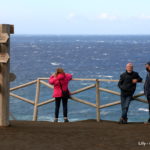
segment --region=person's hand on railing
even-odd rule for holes
[[[139,81],[137,79],[133,79],[132,82],[134,84],[135,84]]]

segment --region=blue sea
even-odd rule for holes
[[[134,70],[138,72],[144,80],[146,75],[145,67],[145,63],[150,60],[150,35],[106,35],[102,36],[94,35],[44,35],[13,35],[11,38],[11,72],[15,73],[17,77],[15,81],[11,83],[11,88],[36,79],[39,77],[49,77],[55,70],[58,66],[64,68],[66,72],[73,74],[73,78],[84,78],[107,79],[119,79],[121,73],[125,71],[125,66],[128,62],[132,62],[134,65]],[[89,119],[96,119],[96,109],[92,107],[70,100],[68,101],[68,113],[70,121],[84,120]],[[32,120],[33,112],[33,105],[27,103],[12,97],[10,99],[10,112],[19,120]],[[128,115],[129,121],[135,121],[142,122],[147,120],[148,116],[148,108],[147,104],[135,101],[132,101],[130,106]],[[119,104],[108,108],[101,109],[101,119],[118,121],[122,112]],[[49,104],[45,105],[38,108],[38,120],[53,121],[55,105],[53,102]],[[34,101],[35,97],[35,83],[34,85],[14,91],[12,92],[26,98]],[[96,104],[95,89],[90,89],[74,96]],[[105,104],[120,100],[120,97],[105,92],[101,92],[100,95],[101,99],[100,103]],[[40,91],[40,97],[39,102],[41,102],[52,98],[52,90],[41,84]],[[89,81],[71,81],[69,87],[71,91],[93,84],[95,82]],[[119,92],[117,85],[117,82],[101,82],[99,86]],[[143,91],[143,84],[139,83],[135,94],[139,93]],[[60,122],[63,119],[62,108],[60,110]]]

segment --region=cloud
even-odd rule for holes
[[[117,20],[118,18],[118,16],[107,14],[109,13],[102,13],[98,15],[97,18],[97,19],[102,20]]]
[[[95,14],[88,14],[84,15],[86,14],[82,15],[84,14],[79,14],[72,12],[70,13],[66,16],[66,20],[70,21],[73,22],[71,21],[75,22],[73,21],[77,22],[75,21],[80,22],[84,22],[82,21],[86,22],[99,21],[99,20],[106,21],[104,20],[109,21],[115,21],[122,18],[117,17],[119,16],[108,14],[110,13],[102,13],[98,15],[99,14],[93,15]]]
[[[72,12],[68,14],[67,19],[67,20],[71,20],[75,18],[77,15],[73,12]]]
[[[137,18],[145,20],[150,20],[150,15],[148,15],[142,14],[137,17]]]

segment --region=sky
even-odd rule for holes
[[[150,0],[1,0],[0,5],[0,24],[14,24],[15,28],[15,34],[54,34],[59,35],[63,34],[68,35],[72,34],[79,35],[77,34],[84,35],[94,35],[123,34],[127,35],[130,34],[138,35],[136,34],[150,34]]]

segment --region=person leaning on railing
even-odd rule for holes
[[[120,119],[119,123],[123,124],[127,124],[127,119],[128,121],[127,115],[130,103],[133,97],[133,95],[136,89],[136,83],[138,82],[142,82],[142,78],[140,77],[138,73],[133,71],[133,65],[132,63],[128,63],[126,66],[126,73],[125,71],[122,75],[121,73],[120,79],[118,83],[118,85],[121,91],[121,101],[122,115]]]
[[[144,93],[147,99],[149,107],[149,118],[147,122],[148,123],[150,123],[150,61],[148,62],[147,62],[145,66],[146,68],[147,74],[144,86]]]
[[[68,105],[68,100],[70,93],[68,87],[69,82],[72,78],[72,75],[68,73],[65,73],[63,69],[61,68],[57,68],[55,73],[54,74],[50,76],[49,81],[50,84],[54,85],[53,97],[55,97],[55,115],[54,122],[58,122],[59,113],[60,103],[62,99],[63,108],[64,122],[69,122],[67,114],[68,110],[67,103]]]

